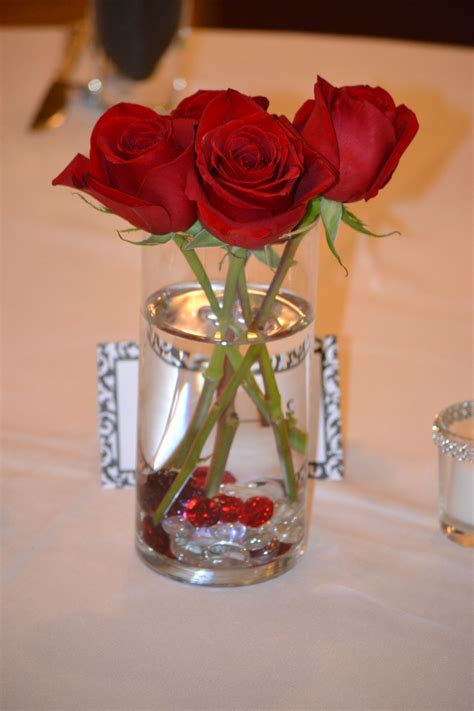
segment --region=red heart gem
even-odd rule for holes
[[[238,521],[243,509],[243,501],[237,497],[222,494],[214,497],[213,499],[218,505],[220,510],[219,517],[219,522],[230,523]]]
[[[169,553],[169,536],[160,525],[155,527],[151,516],[146,516],[143,521],[142,526],[142,533],[144,542],[156,551],[160,553],[168,555]]]
[[[187,520],[195,527],[206,526],[211,526],[217,523],[219,519],[219,515],[220,511],[218,503],[213,500],[206,497],[191,498],[186,504],[184,515]]]
[[[244,502],[242,512],[239,518],[240,522],[249,527],[256,528],[264,524],[272,518],[274,506],[272,500],[267,497],[254,496],[248,499]]]

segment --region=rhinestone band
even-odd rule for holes
[[[432,437],[442,453],[452,457],[461,462],[474,462],[474,442],[472,440],[458,436],[445,429],[454,423],[474,416],[474,401],[468,400],[448,407],[437,416],[432,427]]]

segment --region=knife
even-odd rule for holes
[[[69,99],[70,90],[76,88],[70,81],[71,75],[82,51],[91,34],[89,18],[84,18],[73,24],[69,33],[61,62],[56,76],[50,85],[43,98],[35,116],[30,125],[31,129],[36,130],[46,128],[56,128],[63,124],[66,114],[65,110]]]

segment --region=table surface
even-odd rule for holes
[[[53,131],[31,133],[27,125],[59,61],[64,35],[56,28],[2,30],[3,78],[3,414],[4,514],[3,555],[3,706],[4,710],[125,711],[360,709],[472,709],[473,576],[472,553],[446,540],[437,529],[437,455],[429,437],[433,417],[443,406],[473,396],[472,324],[471,99],[472,53],[466,48],[310,35],[199,30],[190,37],[184,60],[189,89],[228,86],[271,97],[273,110],[290,114],[310,95],[317,72],[335,84],[378,83],[416,111],[422,128],[391,182],[373,202],[357,204],[356,213],[377,231],[400,230],[402,236],[381,241],[342,232],[338,247],[351,275],[346,279],[325,246],[321,246],[318,298],[318,333],[337,333],[340,345],[346,481],[316,484],[310,540],[306,555],[292,572],[259,586],[235,589],[201,589],[172,582],[145,568],[133,548],[133,490],[101,491],[96,433],[95,342],[136,338],[140,291],[139,250],[117,241],[117,219],[91,211],[64,189],[51,189],[50,182],[77,151],[87,152],[88,136],[98,114],[76,100],[65,125]]]

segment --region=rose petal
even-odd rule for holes
[[[137,227],[158,234],[165,234],[171,230],[171,219],[165,209],[160,206],[147,204],[143,201],[102,184],[95,180],[89,173],[90,162],[85,156],[78,154],[71,162],[53,181],[53,185],[64,185],[85,192],[118,215]]]
[[[391,121],[372,104],[366,101],[352,99],[347,91],[341,88],[332,106],[332,120],[338,140],[340,161],[339,166],[339,182],[325,194],[326,198],[343,202],[355,201],[364,197],[367,189],[372,183],[390,155],[396,143],[395,131]]]
[[[187,229],[196,219],[196,206],[185,194],[185,190],[188,174],[194,172],[194,154],[193,145],[184,151],[173,161],[163,165],[159,165],[147,172],[138,195],[139,198],[151,204],[157,204],[161,206],[167,211],[173,225],[173,231],[179,231]]]
[[[397,109],[394,124],[397,141],[390,156],[385,163],[382,169],[367,192],[365,199],[367,200],[376,196],[379,190],[387,184],[397,166],[401,156],[413,139],[417,132],[419,127],[418,121],[414,112],[404,105],[400,105]]]
[[[337,138],[327,101],[333,94],[333,87],[319,76],[314,88],[315,100],[305,102],[295,116],[293,124],[310,147],[320,153],[329,163],[338,169],[339,163],[339,151]]]
[[[178,117],[191,118],[199,121],[206,106],[216,97],[225,93],[225,90],[199,90],[192,95],[183,99],[171,113],[172,117]],[[269,100],[265,97],[258,96],[252,97],[254,102],[258,104],[262,108],[266,111],[269,105]]]
[[[107,181],[107,176],[100,153],[97,153],[94,149],[97,137],[102,134],[106,135],[108,131],[107,125],[118,117],[125,117],[130,121],[134,119],[147,120],[151,119],[157,116],[156,112],[149,108],[141,106],[137,104],[122,102],[107,110],[98,120],[93,129],[90,140],[91,148],[91,172],[99,180]]]
[[[253,117],[268,117],[268,113],[252,99],[232,89],[229,89],[212,100],[206,107],[203,113],[200,121],[196,138],[196,145],[199,149],[203,137],[209,131],[218,126],[224,126],[227,122],[245,118],[247,120]]]
[[[189,197],[196,200],[198,204],[198,216],[204,226],[215,235],[229,244],[249,249],[261,248],[266,244],[273,242],[283,235],[289,232],[303,217],[306,209],[305,205],[299,205],[278,215],[270,215],[262,219],[243,221],[242,216],[235,220],[231,219],[217,209],[210,203],[195,176],[190,176],[186,190]]]
[[[373,104],[386,115],[392,115],[395,113],[396,107],[394,100],[387,91],[380,87],[372,87],[365,85],[356,85],[347,87],[348,94],[355,99],[362,99]]]

